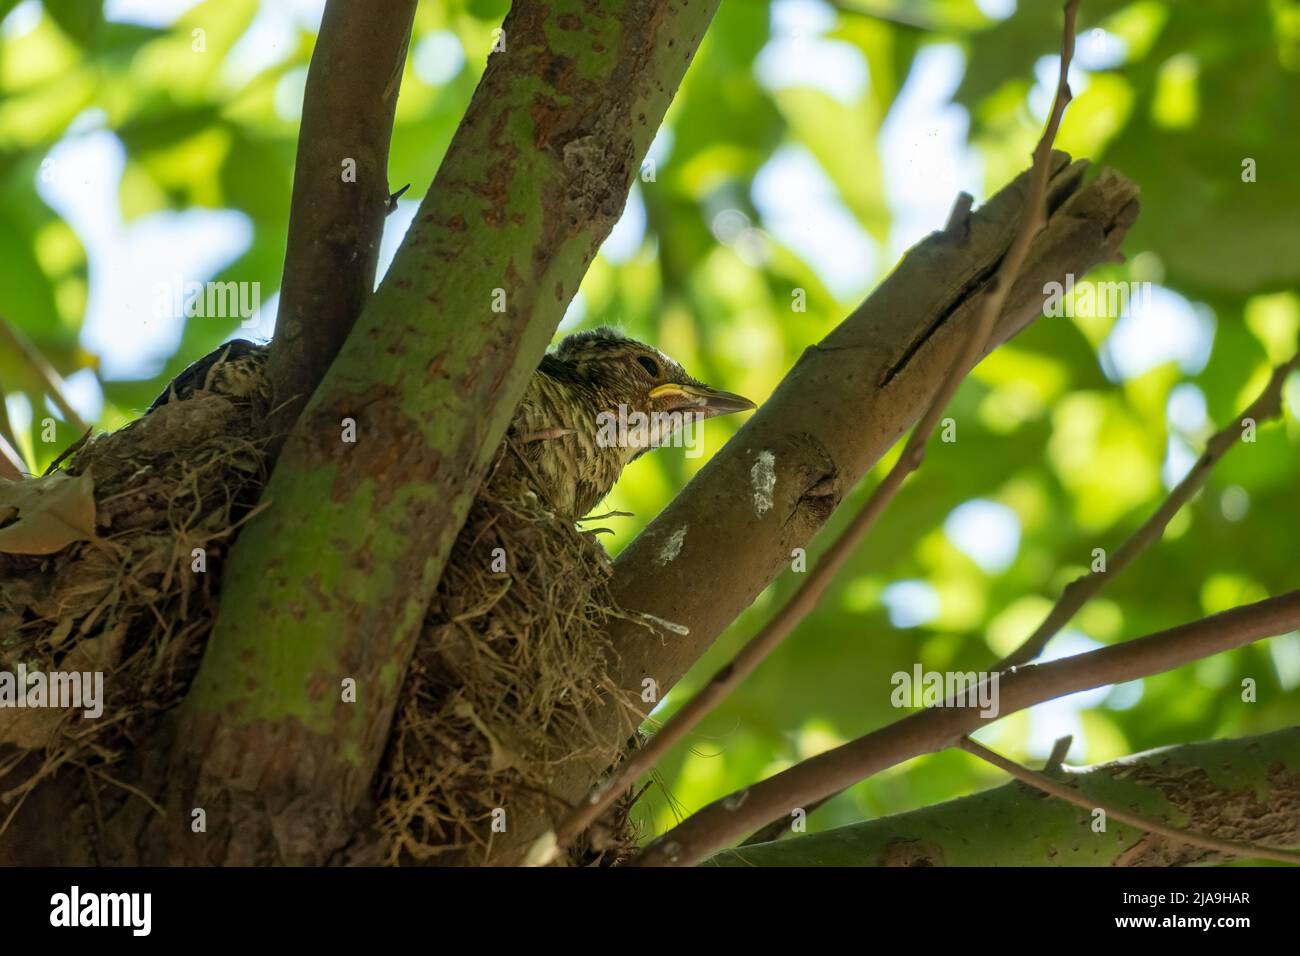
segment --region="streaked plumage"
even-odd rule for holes
[[[554,508],[577,519],[587,514],[612,488],[625,466],[653,445],[601,444],[601,412],[617,417],[621,406],[625,415],[681,412],[706,418],[755,407],[748,399],[710,388],[687,374],[680,364],[657,349],[605,328],[571,334],[544,358],[530,382],[512,423],[511,435],[537,475],[544,496]],[[652,443],[661,442],[669,436],[663,432],[651,436]]]
[[[169,402],[191,398],[197,393],[207,392],[232,398],[251,401],[259,405],[263,413],[270,400],[270,385],[265,373],[269,346],[236,339],[223,344],[185,368],[154,401],[147,410],[146,414]]]
[[[545,357],[531,379],[507,434],[533,473],[539,494],[557,511],[578,520],[604,499],[628,463],[671,435],[673,413],[707,418],[755,407],[747,398],[709,388],[686,373],[679,363],[658,350],[604,327],[570,335]],[[151,405],[149,410],[202,393],[214,393],[258,404],[263,413],[271,398],[265,372],[268,347],[234,339],[186,368]],[[608,442],[608,427],[602,432],[602,414],[625,419],[640,413],[660,423],[659,427],[635,435],[633,442]]]

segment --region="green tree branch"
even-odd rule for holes
[[[277,440],[287,433],[338,352],[374,288],[379,249],[389,193],[387,169],[394,114],[416,6],[415,0],[392,0],[376,4],[328,0],[308,71],[294,173],[294,183],[280,301],[268,368],[276,403],[270,430]]]
[[[642,865],[695,865],[713,853],[778,818],[910,758],[944,749],[983,724],[1042,702],[1084,690],[1148,676],[1264,638],[1276,636],[1300,626],[1300,590],[1174,627],[1156,634],[1082,654],[986,677],[984,681],[999,681],[996,713],[988,717],[974,707],[931,707],[798,764],[744,790],[714,801],[654,841],[637,860]]]
[[[845,489],[858,481],[926,410],[971,334],[999,266],[1018,232],[1029,185],[1028,170],[971,213],[967,207],[944,229],[919,242],[867,299],[819,344],[808,349],[766,402],[617,559],[612,585],[616,601],[630,613],[612,623],[610,633],[619,653],[617,680],[648,712],[768,584],[790,568],[794,549],[806,547],[834,511]],[[983,352],[992,351],[1042,314],[1046,284],[1113,259],[1138,212],[1136,185],[1109,169],[1085,184],[1088,163],[1055,152],[1049,169],[1047,223],[1034,239],[1019,279],[1011,288]],[[580,759],[563,769],[554,782],[554,794],[574,807],[608,768]],[[626,707],[613,703],[603,711],[602,730],[619,745],[631,734]],[[770,499],[757,506],[754,473],[762,455],[771,455]],[[664,541],[684,530],[684,545],[672,561],[660,561]],[[642,696],[648,681],[658,691],[652,700]],[[546,834],[538,830],[539,852],[544,857]]]
[[[705,864],[723,866],[1071,866],[1191,865],[1226,860],[1226,854],[1146,832],[1110,819],[1103,830],[1094,830],[1094,814],[1049,797],[1023,783],[1014,782],[991,790],[913,811],[820,832],[720,852]],[[1290,728],[1265,735],[1168,747],[1094,767],[1056,771],[1052,778],[1097,803],[1124,807],[1177,828],[1191,830],[1236,842],[1253,842],[1275,847],[1300,847],[1300,728]]]
[[[225,572],[221,612],[195,683],[182,709],[169,803],[173,846],[181,855],[216,862],[312,863],[338,858],[364,819],[369,786],[387,738],[394,706],[423,615],[490,456],[599,244],[621,213],[630,184],[717,4],[634,0],[593,5],[561,0],[547,5],[518,2],[508,15],[479,87],[393,264],[288,438],[263,498],[271,505],[243,531]],[[186,820],[196,807],[221,808],[222,836],[192,853]],[[341,681],[356,681],[356,704],[340,704]],[[356,443],[340,440],[354,424]]]

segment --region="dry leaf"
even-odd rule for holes
[[[9,521],[0,530],[0,552],[35,555],[51,554],[75,542],[95,539],[95,524],[96,518],[93,482],[89,473],[76,476],[63,472],[56,472],[47,476],[16,481],[0,480],[0,522]]]

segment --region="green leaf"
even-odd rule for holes
[[[102,0],[44,0],[45,10],[58,25],[63,32],[84,48],[94,46],[105,23],[102,6]]]

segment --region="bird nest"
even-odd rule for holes
[[[585,766],[608,767],[618,755],[590,723],[595,707],[620,693],[607,676],[613,650],[603,632],[612,611],[609,558],[598,542],[549,510],[530,487],[523,463],[508,445],[503,445],[458,537],[426,619],[402,695],[379,779],[379,825],[385,836],[389,862],[436,862],[448,858],[492,862],[501,858],[498,845],[511,820],[553,816],[564,809],[550,796],[549,783],[574,760]],[[571,856],[575,862],[614,862],[630,844],[625,804],[597,839]]]
[[[113,434],[95,437],[70,452],[58,473],[93,489],[91,534],[48,554],[0,553],[0,671],[104,671],[104,714],[97,720],[81,719],[79,710],[0,710],[0,829],[12,823],[23,802],[56,776],[73,781],[78,797],[67,819],[90,834],[123,803],[148,797],[139,790],[139,761],[166,713],[182,700],[198,665],[216,614],[223,560],[242,525],[254,514],[267,471],[264,441],[247,406],[217,394],[164,405]],[[549,795],[551,780],[573,760],[606,767],[616,755],[591,725],[591,714],[617,693],[607,675],[611,649],[602,633],[612,608],[608,559],[599,543],[547,509],[537,497],[507,443],[503,444],[454,547],[416,648],[375,785],[379,855],[389,863],[489,863],[505,859],[499,823],[544,811],[552,819],[560,809]],[[601,831],[602,838],[570,852],[571,863],[614,863],[632,843],[624,804]],[[0,535],[14,521],[0,506]]]

